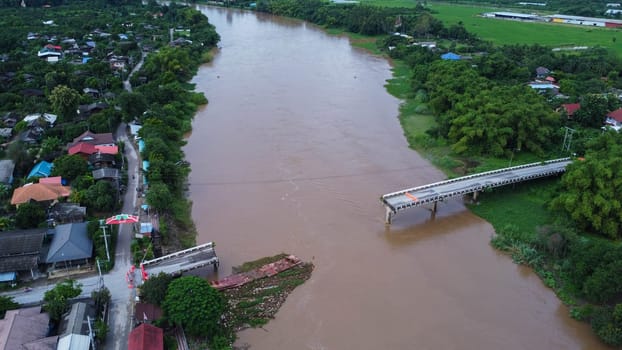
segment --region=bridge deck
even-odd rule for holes
[[[382,196],[381,200],[387,208],[387,213],[386,222],[390,223],[391,215],[408,208],[437,202],[451,197],[464,195],[470,193],[476,193],[486,189],[529,180],[537,178],[555,175],[564,172],[567,165],[571,162],[570,158],[563,158],[548,161],[523,165],[486,172],[457,178],[408,189],[388,194]]]
[[[158,258],[143,262],[143,266],[149,274],[158,274],[162,272],[169,274],[176,275],[195,269],[211,265],[218,267],[219,263],[219,259],[216,254],[213,242],[208,243],[191,248],[174,253]]]

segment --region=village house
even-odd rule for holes
[[[49,62],[56,62],[61,58],[62,54],[62,48],[59,46],[50,44],[46,44],[42,49],[38,51],[38,57],[43,59]]]
[[[163,335],[163,330],[160,328],[150,325],[151,324],[142,323],[137,327],[132,330],[129,335],[128,344],[128,350],[164,350]]]
[[[72,304],[70,311],[65,315],[61,321],[58,341],[57,350],[90,350],[92,345],[90,335],[94,327],[95,311],[93,306],[84,302],[79,302]]]
[[[30,307],[7,311],[5,315],[4,319],[0,320],[0,350],[32,350],[57,349],[58,336],[48,336],[49,332],[49,314],[42,312],[41,306]]]
[[[42,161],[38,163],[37,163],[31,170],[28,175],[27,178],[37,177],[42,178],[50,176],[51,172],[53,168],[53,163],[51,163],[46,161]]]
[[[20,204],[27,203],[33,201],[48,205],[60,198],[70,197],[71,192],[71,188],[66,186],[49,184],[33,183],[29,183],[14,190],[11,200],[11,204],[19,207]]]
[[[77,223],[70,223],[58,225],[52,230],[52,238],[48,253],[44,263],[51,264],[53,269],[58,265],[65,266],[87,265],[93,254],[93,241],[88,237],[87,226],[87,222],[79,222]]]
[[[622,128],[622,108],[610,112],[606,115],[606,119],[605,122],[606,126],[615,130],[618,131]]]
[[[46,228],[36,228],[38,229],[20,230],[4,232],[0,235],[0,282],[9,282],[17,280],[19,275],[23,273],[26,279],[33,279],[38,275],[37,271],[44,239],[46,232]]]
[[[563,114],[564,113],[567,118],[568,119],[572,119],[575,113],[575,112],[579,110],[581,106],[580,103],[570,103],[568,104],[562,104],[560,110]]]
[[[77,144],[82,142],[91,144],[95,146],[115,146],[115,142],[112,133],[94,133],[90,131],[86,131],[72,140],[73,141],[67,145],[68,150],[69,149]]]

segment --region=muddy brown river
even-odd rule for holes
[[[212,63],[201,67],[194,80],[198,90],[204,92],[211,103],[197,113],[185,152],[192,166],[190,189],[194,217],[199,233],[198,242],[215,241],[221,261],[220,274],[229,274],[233,265],[286,251],[316,264],[311,279],[292,293],[275,318],[262,328],[241,331],[237,344],[250,344],[253,349],[604,349],[586,324],[569,319],[568,311],[530,270],[516,265],[488,245],[493,227],[467,211],[458,200],[440,204],[436,217],[422,207],[398,214],[390,227],[384,226],[381,194],[444,179],[444,175],[408,147],[397,118],[400,101],[389,95],[383,86],[392,73],[388,61],[352,47],[347,38],[327,35],[315,26],[294,20],[200,6],[223,39]]]

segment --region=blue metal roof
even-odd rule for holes
[[[48,177],[51,173],[53,166],[53,164],[46,161],[42,161],[40,162],[34,166],[30,173],[29,172],[28,178],[33,177]]]
[[[0,282],[5,282],[14,281],[16,278],[16,272],[6,272],[4,273],[0,273]]]
[[[441,59],[446,60],[460,60],[461,58],[461,56],[452,52],[449,52],[442,55],[441,54]]]

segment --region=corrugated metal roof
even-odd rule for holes
[[[93,242],[88,238],[86,221],[81,223],[73,223],[60,225],[56,226],[54,235],[48,254],[46,261],[48,263],[67,261],[86,258],[90,258],[92,256]]]
[[[57,350],[89,350],[90,346],[90,338],[85,335],[74,334],[70,334],[62,337],[58,340]]]

